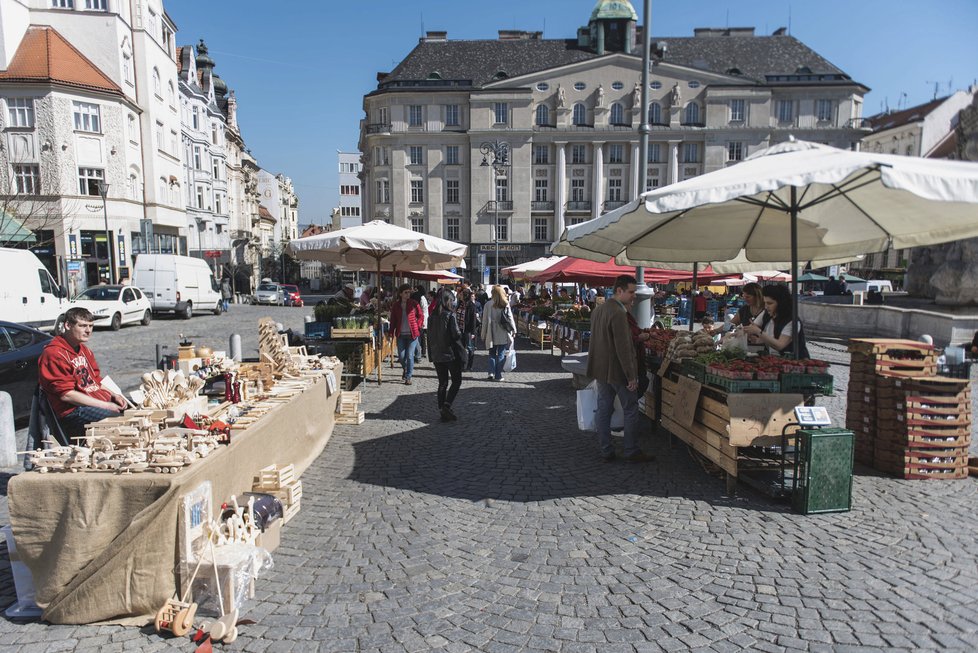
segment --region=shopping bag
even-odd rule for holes
[[[515,348],[511,347],[508,351],[504,363],[503,367],[503,371],[508,373],[516,370],[517,364],[516,352]]]
[[[586,388],[577,391],[577,406],[578,428],[583,431],[596,431],[595,421],[597,406],[597,396],[596,383],[592,381]],[[611,430],[620,430],[624,428],[624,414],[620,402],[616,396],[611,421]]]

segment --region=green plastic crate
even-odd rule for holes
[[[775,380],[752,380],[730,379],[710,373],[705,373],[705,380],[706,384],[718,387],[730,393],[757,392],[768,392],[777,393],[781,391],[781,385],[779,381]]]
[[[687,358],[682,360],[681,371],[682,375],[692,378],[700,383],[704,383],[706,372],[706,365],[691,358]]]
[[[794,476],[795,484],[792,494],[792,503],[795,511],[805,515],[809,514],[850,511],[852,503],[852,481],[854,446],[853,431],[841,428],[803,429],[797,432],[798,443],[797,466]]]
[[[834,390],[834,378],[831,374],[813,373],[782,373],[781,378],[781,392],[790,393],[832,395]]]

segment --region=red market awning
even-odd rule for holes
[[[557,282],[570,282],[594,284],[611,284],[618,275],[635,275],[635,267],[617,265],[610,258],[607,262],[601,263],[572,257],[568,257],[541,271],[532,275],[531,279],[534,283]],[[693,275],[691,271],[675,270],[660,268],[645,268],[645,280],[647,284],[657,283],[661,284],[676,281],[691,280]],[[697,280],[704,282],[735,275],[720,275],[715,273],[711,267],[707,266],[697,274]]]

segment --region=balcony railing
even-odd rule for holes
[[[570,212],[571,211],[591,211],[591,201],[569,201],[566,205],[566,210]]]
[[[554,201],[532,201],[531,204],[531,211],[544,212],[549,212],[554,210]]]
[[[503,211],[513,211],[513,201],[489,201],[486,205],[486,209],[488,212]]]
[[[610,211],[620,207],[626,204],[626,202],[618,200],[610,201],[604,201],[604,211]]]
[[[372,124],[368,124],[366,130],[368,134],[381,133],[387,133],[391,131],[391,125],[388,123],[374,123]]]

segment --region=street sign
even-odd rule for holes
[[[490,269],[488,266],[484,268],[483,274],[485,275],[489,275],[490,271]]]
[[[457,274],[457,268],[453,267],[448,270],[453,274]]]

